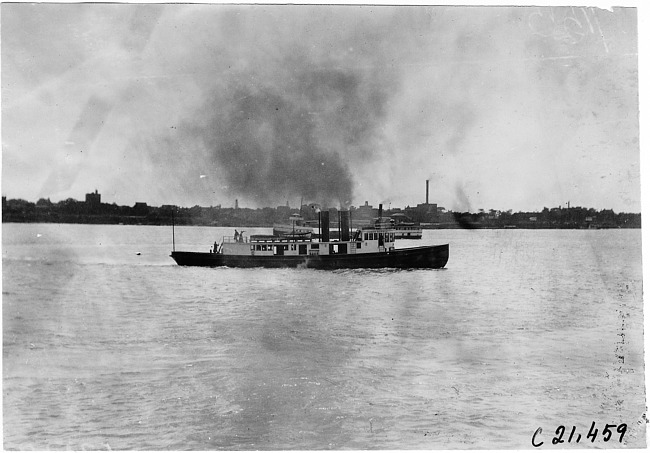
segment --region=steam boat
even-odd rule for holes
[[[289,224],[273,224],[273,235],[280,237],[290,238],[295,239],[299,238],[310,239],[313,232],[312,228],[305,225],[304,220],[298,213],[289,216]]]
[[[396,232],[396,239],[422,239],[422,227],[409,219],[406,215],[399,213],[398,214],[394,214],[390,217],[393,219]]]
[[[236,232],[234,237],[226,237],[209,252],[172,251],[171,256],[178,265],[214,267],[224,266],[235,267],[295,268],[299,267],[321,269],[380,268],[397,268],[401,269],[424,268],[442,268],[446,265],[449,255],[449,244],[395,249],[396,232],[390,219],[382,218],[380,204],[379,219],[372,225],[360,228],[351,236],[349,211],[341,211],[339,236],[337,240],[330,238],[329,221],[329,212],[325,211],[320,212],[320,232],[318,241],[294,236],[284,237],[261,235],[245,236]]]

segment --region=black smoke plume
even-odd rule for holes
[[[167,87],[169,83],[191,86],[193,96],[182,107],[172,131],[163,131],[147,143],[139,143],[164,182],[183,195],[176,198],[202,204],[232,204],[236,198],[246,207],[272,206],[290,201],[293,206],[299,199],[324,206],[346,206],[352,203],[357,176],[382,161],[385,145],[382,140],[392,97],[399,91],[402,69],[391,64],[396,49],[387,50],[376,35],[381,28],[359,22],[368,15],[350,9],[350,21],[360,26],[344,28],[345,33],[332,32],[331,27],[340,21],[342,11],[319,10],[319,21],[312,17],[310,8],[269,9],[270,16],[260,9],[234,8],[229,15],[227,8],[209,8],[206,12],[214,13],[226,22],[208,22],[195,28],[203,39],[184,53],[174,49],[174,61],[181,62],[183,75],[169,82],[164,79],[154,81],[156,86]],[[378,14],[383,22],[394,17],[394,11],[386,10]],[[286,27],[286,22],[297,26],[293,34]],[[155,51],[172,53],[161,45]]]
[[[350,166],[361,159],[372,157],[372,144],[383,114],[386,96],[382,89],[366,86],[361,77],[350,70],[334,69],[309,70],[298,67],[291,82],[278,85],[242,83],[234,79],[222,90],[216,90],[207,98],[199,113],[202,120],[197,123],[188,123],[184,126],[199,141],[198,145],[205,150],[206,164],[230,194],[247,198],[262,206],[298,198],[329,205],[348,205],[352,198],[353,176]]]

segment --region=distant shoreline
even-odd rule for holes
[[[208,207],[195,206],[187,208],[173,205],[149,206],[145,203],[137,203],[133,206],[120,206],[101,202],[101,193],[86,194],[86,202],[69,199],[56,203],[44,198],[35,203],[20,199],[8,199],[2,196],[2,223],[35,223],[129,225],[183,225],[225,227],[252,227],[269,228],[276,224],[286,224],[291,215],[297,213],[308,223],[314,226],[318,225],[319,213],[309,205],[294,208],[283,206],[252,209],[248,208],[212,206]],[[375,208],[370,205],[348,208],[352,222],[371,222],[378,217],[393,217],[397,223],[406,223],[424,229],[597,229],[642,228],[641,213],[616,213],[610,209],[597,210],[578,206],[556,207],[530,212],[519,212],[492,210],[481,210],[477,213],[448,211],[433,204],[425,203],[412,207],[388,209]],[[332,228],[338,228],[338,208],[329,208]]]
[[[506,225],[508,226],[474,224],[464,225],[457,223],[445,223],[447,224],[427,225],[419,225],[424,230],[470,229],[468,230],[485,229],[499,230],[522,229],[549,230],[584,230],[623,229],[641,229],[641,225],[611,226],[597,226],[590,228],[579,225],[575,226],[565,225],[547,225],[541,224],[533,225],[529,224],[523,225]],[[23,224],[28,223],[33,224],[37,223],[46,224],[71,224],[104,225],[143,226],[172,226],[171,221],[167,223],[161,222],[157,223],[153,222],[134,221],[133,219],[120,219],[120,221],[107,221],[100,219],[87,219],[84,221],[64,221],[60,220],[56,221],[41,220],[3,220],[2,224]],[[183,223],[175,223],[176,226],[209,227],[222,228],[239,228],[243,227],[252,228],[272,228],[273,224],[244,224],[240,223],[224,224],[215,224],[195,222],[185,222]],[[334,223],[331,227],[335,230]]]

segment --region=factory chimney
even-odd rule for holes
[[[429,181],[427,178],[426,183],[426,203],[428,206],[429,202]]]

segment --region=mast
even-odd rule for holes
[[[172,207],[172,230],[173,248],[174,253],[175,251],[175,238],[174,215],[174,211]]]

